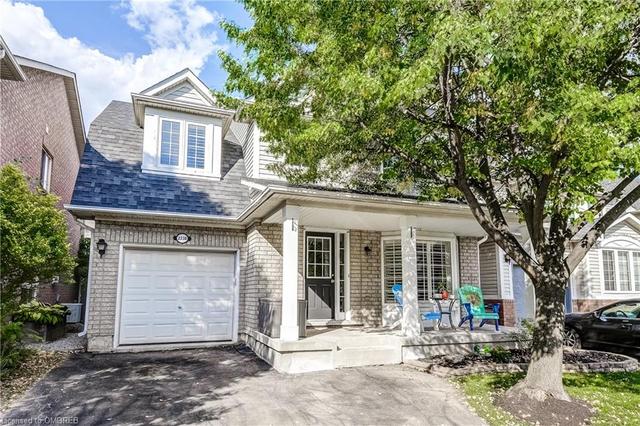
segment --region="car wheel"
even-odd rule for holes
[[[580,349],[582,345],[580,337],[577,331],[571,328],[566,328],[564,335],[564,346],[573,349]]]

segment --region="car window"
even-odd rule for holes
[[[640,302],[622,302],[602,311],[602,316],[609,318],[633,318],[631,319],[639,318],[640,310]]]

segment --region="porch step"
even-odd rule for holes
[[[334,355],[334,364],[335,368],[340,368],[366,366],[392,364],[398,364],[402,362],[401,351],[401,347],[397,346],[371,346],[365,347],[361,346],[359,347],[346,347],[344,348],[338,347]]]

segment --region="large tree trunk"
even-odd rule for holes
[[[539,280],[533,283],[536,290],[536,302],[537,306],[536,323],[532,340],[532,359],[528,369],[526,377],[508,392],[513,395],[519,393],[542,402],[549,397],[567,401],[571,400],[564,389],[562,382],[563,348],[564,314],[564,297],[568,276],[563,272],[543,273]]]

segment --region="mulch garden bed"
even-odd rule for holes
[[[408,366],[443,377],[454,376],[460,376],[470,374],[504,372],[525,372],[531,359],[530,353],[523,349],[512,349],[503,351],[495,355],[473,353],[465,355],[443,355],[421,360],[407,362]],[[638,361],[628,356],[606,352],[587,350],[564,350],[564,372],[602,372],[635,371],[640,368]]]
[[[7,409],[12,403],[41,378],[46,375],[49,371],[58,366],[68,358],[69,353],[61,352],[49,352],[30,349],[26,351],[24,360],[12,371],[2,375],[2,386],[0,386],[0,411]]]

